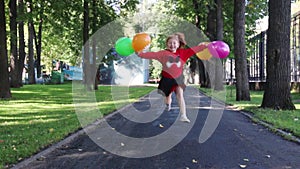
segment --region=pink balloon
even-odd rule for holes
[[[225,42],[221,41],[215,41],[211,42],[208,46],[208,48],[210,52],[212,55],[213,56],[217,58],[223,59],[227,57],[228,56],[230,52],[230,48],[229,47]]]

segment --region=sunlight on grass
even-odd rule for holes
[[[7,165],[15,163],[21,160],[62,139],[71,133],[75,132],[82,127],[78,119],[73,102],[72,86],[69,82],[65,84],[57,85],[26,85],[21,88],[16,89],[12,89],[13,98],[8,100],[0,100],[1,107],[0,108],[0,168],[3,168]],[[97,99],[95,103],[89,102],[89,99],[85,100],[81,97],[82,104],[79,106],[83,106],[85,111],[89,112],[88,116],[85,116],[84,125],[87,125],[99,118],[116,110],[116,105],[125,105],[134,101],[148,93],[154,89],[153,87],[129,87],[129,93],[130,99],[124,100],[113,101],[111,94],[111,88],[108,86],[99,86],[99,90],[94,93]],[[86,96],[92,93],[85,93]]]
[[[250,91],[251,99],[251,101],[236,101],[235,99],[235,95],[236,91],[234,86],[226,86],[226,98],[225,102],[228,104],[236,106],[241,110],[243,110],[254,113],[253,114],[254,118],[259,119],[267,123],[271,124],[275,127],[292,133],[296,136],[300,137],[300,101],[300,97],[299,93],[293,92],[291,92],[291,96],[293,101],[296,108],[296,110],[281,110],[265,109],[259,108],[262,102],[263,96],[263,91]],[[201,91],[208,95],[210,95],[210,89],[202,88],[200,88]]]

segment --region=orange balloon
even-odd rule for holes
[[[196,53],[197,57],[202,60],[209,60],[212,56],[208,49],[209,48],[206,48],[200,52]]]
[[[132,44],[133,49],[137,52],[141,51],[147,46],[151,43],[151,37],[146,33],[139,33],[137,34],[133,37]]]

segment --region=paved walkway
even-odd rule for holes
[[[18,164],[13,168],[22,169],[134,169],[237,169],[241,168],[258,169],[300,169],[300,148],[299,144],[285,140],[281,137],[276,135],[263,126],[254,123],[246,116],[238,111],[226,109],[223,104],[214,101],[198,92],[198,90],[188,86],[184,94],[187,105],[188,116],[191,120],[191,123],[186,123],[179,121],[178,116],[179,110],[174,94],[173,96],[172,111],[164,111],[164,105],[162,99],[155,91],[142,99],[138,102],[127,106],[88,127],[33,157]]]

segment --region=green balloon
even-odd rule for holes
[[[119,55],[124,56],[128,56],[132,54],[133,52],[134,54],[134,50],[132,46],[132,40],[130,38],[126,37],[121,37],[123,38],[120,38],[116,41],[115,46],[116,51]]]

